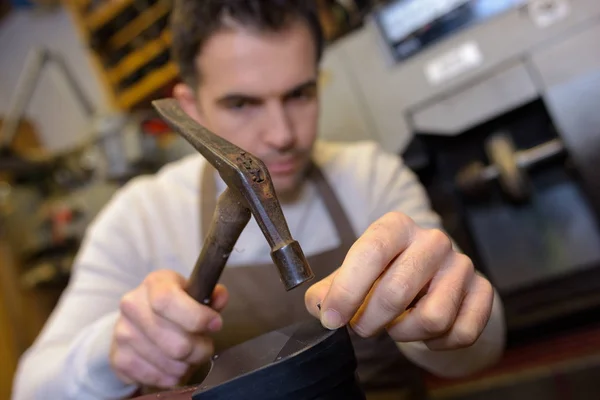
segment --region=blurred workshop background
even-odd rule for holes
[[[321,19],[328,38],[323,68],[321,134],[324,138],[347,141],[373,139],[398,153],[419,176],[449,232],[499,290],[506,305],[509,345],[502,363],[487,371],[465,380],[426,379],[433,399],[600,399],[600,167],[596,164],[600,156],[600,0],[321,0]],[[170,34],[167,23],[173,0],[0,0],[0,298],[0,399],[8,399],[18,357],[32,343],[68,280],[71,262],[87,225],[118,187],[139,174],[150,173],[192,151],[158,119],[149,105],[154,98],[169,96],[178,72],[169,58]]]

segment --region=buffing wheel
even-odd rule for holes
[[[499,174],[499,182],[504,191],[514,200],[519,201],[523,201],[529,198],[530,194],[530,183],[525,170],[519,166],[517,158],[517,151],[509,133],[502,132],[494,135],[487,140],[486,147],[486,152],[492,164],[496,166]]]
[[[335,399],[358,400],[365,400],[365,396],[359,385],[356,374],[357,363],[349,334],[346,328],[333,331],[323,328],[318,320],[311,319],[279,330],[273,331],[231,348],[213,358],[211,368],[207,376],[201,384],[172,391],[145,396],[137,400],[159,400],[219,400],[223,399],[250,400],[331,400]]]

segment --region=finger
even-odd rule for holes
[[[122,376],[125,383],[130,384],[138,384],[152,386],[160,388],[169,388],[178,384],[178,379],[174,377],[164,374],[150,363],[137,355],[131,348],[124,348],[117,351],[113,357],[113,365],[118,375]]]
[[[337,270],[332,273],[323,279],[314,284],[308,288],[305,294],[305,305],[309,313],[315,317],[320,319],[321,311],[321,304],[327,293],[330,287]]]
[[[371,225],[350,249],[342,265],[338,270],[322,303],[322,322],[325,327],[332,329],[336,329],[348,322],[358,309],[368,294],[373,284],[391,261],[409,246],[416,226],[407,216],[399,213],[389,213]]]
[[[211,306],[215,311],[219,312],[223,310],[227,304],[229,299],[229,295],[228,291],[224,285],[218,284],[215,289],[212,295],[211,302]]]
[[[388,326],[388,332],[395,341],[402,342],[419,341],[441,336],[452,327],[458,314],[469,287],[472,283],[475,275],[473,264],[468,257],[454,252],[449,258],[448,266],[442,269],[433,279],[425,296],[418,301],[416,305]]]
[[[480,275],[476,274],[473,280],[473,284],[467,293],[455,322],[451,329],[441,337],[423,342],[431,349],[436,350],[457,349],[471,346],[476,342],[487,324],[490,317],[493,304],[494,293],[491,283]]]
[[[126,318],[149,338],[156,348],[168,357],[174,360],[184,361],[193,356],[195,341],[195,334],[191,334],[187,332],[181,327],[153,312],[147,295],[144,290],[127,294],[121,301],[121,309],[122,315]]]
[[[148,301],[153,312],[170,321],[187,332],[195,334],[206,333],[213,331],[220,330],[222,323],[222,318],[218,312],[206,306],[199,303],[186,293],[184,289],[184,282],[182,277],[178,275],[171,275],[171,279],[164,279],[165,275],[160,276],[156,275],[148,278],[147,291]]]
[[[115,340],[118,346],[125,348],[130,347],[134,353],[148,362],[163,374],[177,379],[184,375],[190,366],[182,361],[178,361],[167,356],[157,348],[155,344],[141,331],[133,324],[126,319],[121,319],[115,330]]]
[[[214,353],[214,346],[213,342],[211,338],[206,336],[198,336],[193,338],[192,345],[192,350],[189,355],[185,360],[188,363],[198,365],[208,361]]]
[[[449,258],[453,254],[451,242],[445,234],[438,230],[420,230],[415,236],[415,240],[387,269],[374,287],[372,293],[369,297],[369,301],[364,304],[363,308],[352,322],[352,327],[360,336],[369,337],[393,321],[406,310],[411,303],[445,265],[449,264]]]

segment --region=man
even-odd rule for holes
[[[349,324],[356,343],[360,378],[366,386],[390,386],[402,379],[403,359],[441,376],[464,376],[498,361],[503,349],[504,329],[501,304],[488,280],[476,273],[469,258],[455,251],[449,238],[440,231],[440,219],[431,211],[423,189],[397,156],[386,153],[374,143],[335,144],[316,141],[318,114],[318,68],[323,41],[312,4],[304,0],[182,0],[173,12],[173,51],[184,81],[173,91],[186,113],[218,134],[266,161],[293,236],[300,242],[319,278],[311,286],[285,294],[269,261],[269,248],[254,219],[244,229],[213,298],[213,309],[194,302],[183,289],[197,257],[217,197],[226,187],[202,157],[194,155],[167,166],[155,176],[138,177],[117,193],[89,228],[74,266],[71,282],[37,342],[23,357],[15,381],[14,399],[113,399],[131,396],[141,385],[169,389],[194,367],[205,364],[214,351],[306,316],[317,318],[331,330]]]

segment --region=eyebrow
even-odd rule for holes
[[[244,100],[245,101],[257,103],[262,100],[258,97],[241,93],[237,93],[233,92],[220,97],[217,101],[218,104],[224,105],[231,102],[236,101]],[[283,96],[285,98],[299,91],[313,87],[317,86],[317,79],[312,79],[297,86],[286,92]]]

